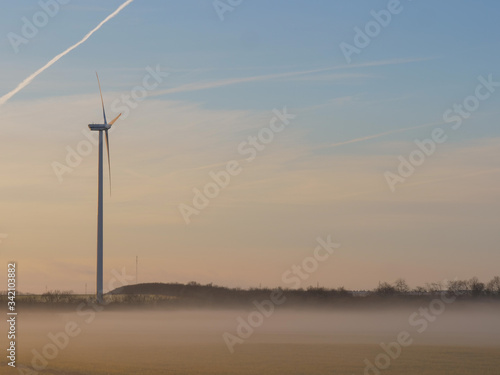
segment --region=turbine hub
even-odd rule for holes
[[[88,126],[91,131],[99,131],[106,130],[110,129],[111,126],[108,124],[89,124]]]

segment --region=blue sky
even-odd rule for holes
[[[150,252],[144,250],[152,281],[196,280],[243,286],[256,285],[262,262],[265,282],[273,285],[279,282],[279,271],[302,259],[315,236],[330,231],[354,249],[341,269],[364,269],[364,276],[358,279],[353,272],[337,277],[335,267],[313,277],[328,286],[369,287],[384,278],[390,280],[406,274],[412,284],[450,277],[493,276],[490,257],[496,242],[492,201],[498,198],[496,166],[500,92],[491,94],[456,132],[446,128],[450,139],[394,195],[387,187],[382,173],[397,168],[399,155],[408,155],[415,147],[413,140],[430,137],[432,125],[358,141],[351,140],[431,123],[438,127],[446,110],[474,93],[480,75],[500,81],[498,1],[401,1],[402,11],[348,63],[339,46],[342,42],[354,44],[355,27],[363,29],[373,18],[370,12],[386,9],[389,1],[276,1],[246,0],[220,20],[210,0],[163,1],[135,0],[79,47],[62,58],[0,108],[4,131],[1,169],[6,176],[3,188],[6,215],[0,227],[9,237],[1,243],[3,251],[13,250],[34,274],[25,288],[37,291],[36,279],[60,289],[63,278],[54,277],[48,266],[35,266],[45,260],[34,248],[46,248],[50,257],[84,269],[72,288],[93,280],[94,209],[96,149],[60,183],[50,167],[54,161],[64,162],[67,146],[75,148],[87,123],[99,119],[100,111],[94,72],[99,71],[109,117],[112,103],[141,83],[147,67],[159,66],[170,75],[117,127],[112,139],[112,157],[117,194],[107,201],[109,268],[133,264],[141,238],[150,238]],[[30,20],[42,9],[36,1],[5,2],[0,13],[0,95],[6,94],[30,74],[77,41],[115,10],[123,1],[72,1],[62,7],[16,54],[9,41],[8,33],[20,34],[24,16]],[[178,212],[179,202],[190,202],[192,188],[204,186],[210,167],[240,157],[236,150],[239,143],[269,123],[273,109],[286,107],[297,116],[289,130],[283,132],[193,224],[186,226]],[[471,261],[470,271],[456,265],[434,266],[433,253],[443,263],[455,250],[463,263]],[[456,237],[456,225],[469,230],[482,260],[478,260],[464,238]],[[166,279],[159,262],[184,264],[186,271],[171,270]],[[423,256],[405,263],[405,257],[417,248]],[[26,229],[39,233],[36,241],[22,236]],[[243,258],[249,270],[238,273]],[[75,252],[68,256],[65,249],[75,245]],[[61,227],[68,236],[59,238]],[[366,241],[358,239],[361,230]],[[20,223],[30,217],[25,227]]]
[[[302,1],[244,2],[233,11],[225,13],[224,23],[220,21],[210,1],[167,2],[163,1],[136,1],[83,45],[47,71],[14,99],[31,98],[93,92],[95,88],[89,73],[98,69],[110,90],[131,86],[139,79],[145,66],[157,63],[178,71],[172,75],[167,85],[174,86],[195,81],[206,81],[345,66],[346,62],[339,47],[340,42],[352,43],[355,27],[362,28],[371,18],[370,11],[386,9],[387,1],[355,2],[350,3],[318,1],[305,5]],[[340,129],[331,124],[331,111],[325,111],[316,123],[320,130],[313,139],[328,137],[334,141],[342,137],[336,133],[340,130],[346,138],[363,134],[433,121],[453,102],[466,96],[478,74],[498,73],[499,57],[496,46],[498,29],[494,15],[499,5],[493,1],[469,2],[444,1],[438,2],[402,2],[402,9],[361,54],[353,56],[353,64],[404,59],[422,61],[363,68],[343,68],[329,72],[339,77],[328,78],[329,73],[313,74],[294,81],[273,80],[230,86],[212,90],[175,94],[168,98],[204,103],[207,108],[267,110],[270,101],[283,103],[295,107],[315,106],[336,98],[351,96],[366,102],[377,102],[377,108],[341,115],[341,121],[349,125]],[[15,55],[6,37],[2,38],[2,68],[10,73],[2,75],[1,81],[5,91],[68,46],[74,43],[121,2],[114,1],[81,3],[73,1],[67,5],[26,45],[21,45],[19,53]],[[20,31],[23,16],[29,19],[40,9],[36,2],[25,2],[24,6],[4,5],[1,34]],[[483,128],[476,127],[478,136],[489,135]],[[485,105],[493,111],[496,103],[490,102]],[[484,123],[484,127],[490,132],[496,128]]]

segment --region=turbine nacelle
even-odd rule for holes
[[[93,131],[106,131],[110,129],[115,122],[121,115],[121,112],[118,116],[113,119],[110,123],[98,124],[90,124],[88,125],[90,130]]]
[[[111,125],[109,124],[89,124],[88,126],[91,131],[103,131],[107,130],[111,128]]]

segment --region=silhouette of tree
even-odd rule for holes
[[[398,278],[394,283],[394,287],[397,292],[398,293],[403,294],[407,294],[410,290],[410,289],[405,280],[401,278]]]
[[[496,295],[500,295],[500,278],[499,276],[495,276],[492,280],[489,281],[486,287],[486,289],[489,294]]]
[[[397,292],[396,288],[390,284],[386,282],[383,282],[378,284],[378,287],[373,291],[378,295],[384,295],[382,296],[393,295],[397,293]]]
[[[448,284],[447,288],[449,292],[454,294],[457,295],[469,294],[469,289],[468,282],[465,280],[453,280],[448,282]]]
[[[440,282],[435,282],[431,283],[427,283],[426,286],[427,291],[432,294],[436,294],[442,291],[443,289],[442,283]]]
[[[469,289],[473,297],[474,296],[479,296],[483,294],[485,289],[485,284],[479,281],[477,277],[472,277],[468,282]]]

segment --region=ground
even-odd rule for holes
[[[250,338],[234,347],[235,351],[231,354],[222,337],[225,331],[236,335],[237,317],[247,317],[248,311],[226,311],[207,310],[203,311],[127,312],[106,312],[95,315],[72,313],[25,313],[20,315],[18,345],[17,370],[7,367],[5,359],[0,359],[2,374],[34,373],[27,370],[37,352],[49,354],[46,364],[39,374],[55,375],[174,374],[184,375],[205,374],[247,374],[328,375],[378,374],[377,369],[365,370],[367,361],[373,363],[383,351],[379,343],[392,343],[403,329],[410,333],[414,342],[407,347],[402,347],[399,357],[380,363],[389,367],[380,370],[380,374],[433,375],[451,374],[458,375],[498,375],[500,366],[500,345],[496,339],[498,328],[488,325],[497,323],[497,316],[482,315],[481,319],[467,313],[450,312],[426,332],[419,333],[406,323],[407,311],[387,312],[277,312],[254,331]],[[76,335],[65,340],[63,333],[69,323]],[[52,337],[58,337],[60,348],[55,352],[50,352]],[[469,319],[470,324],[466,325],[459,319]]]

